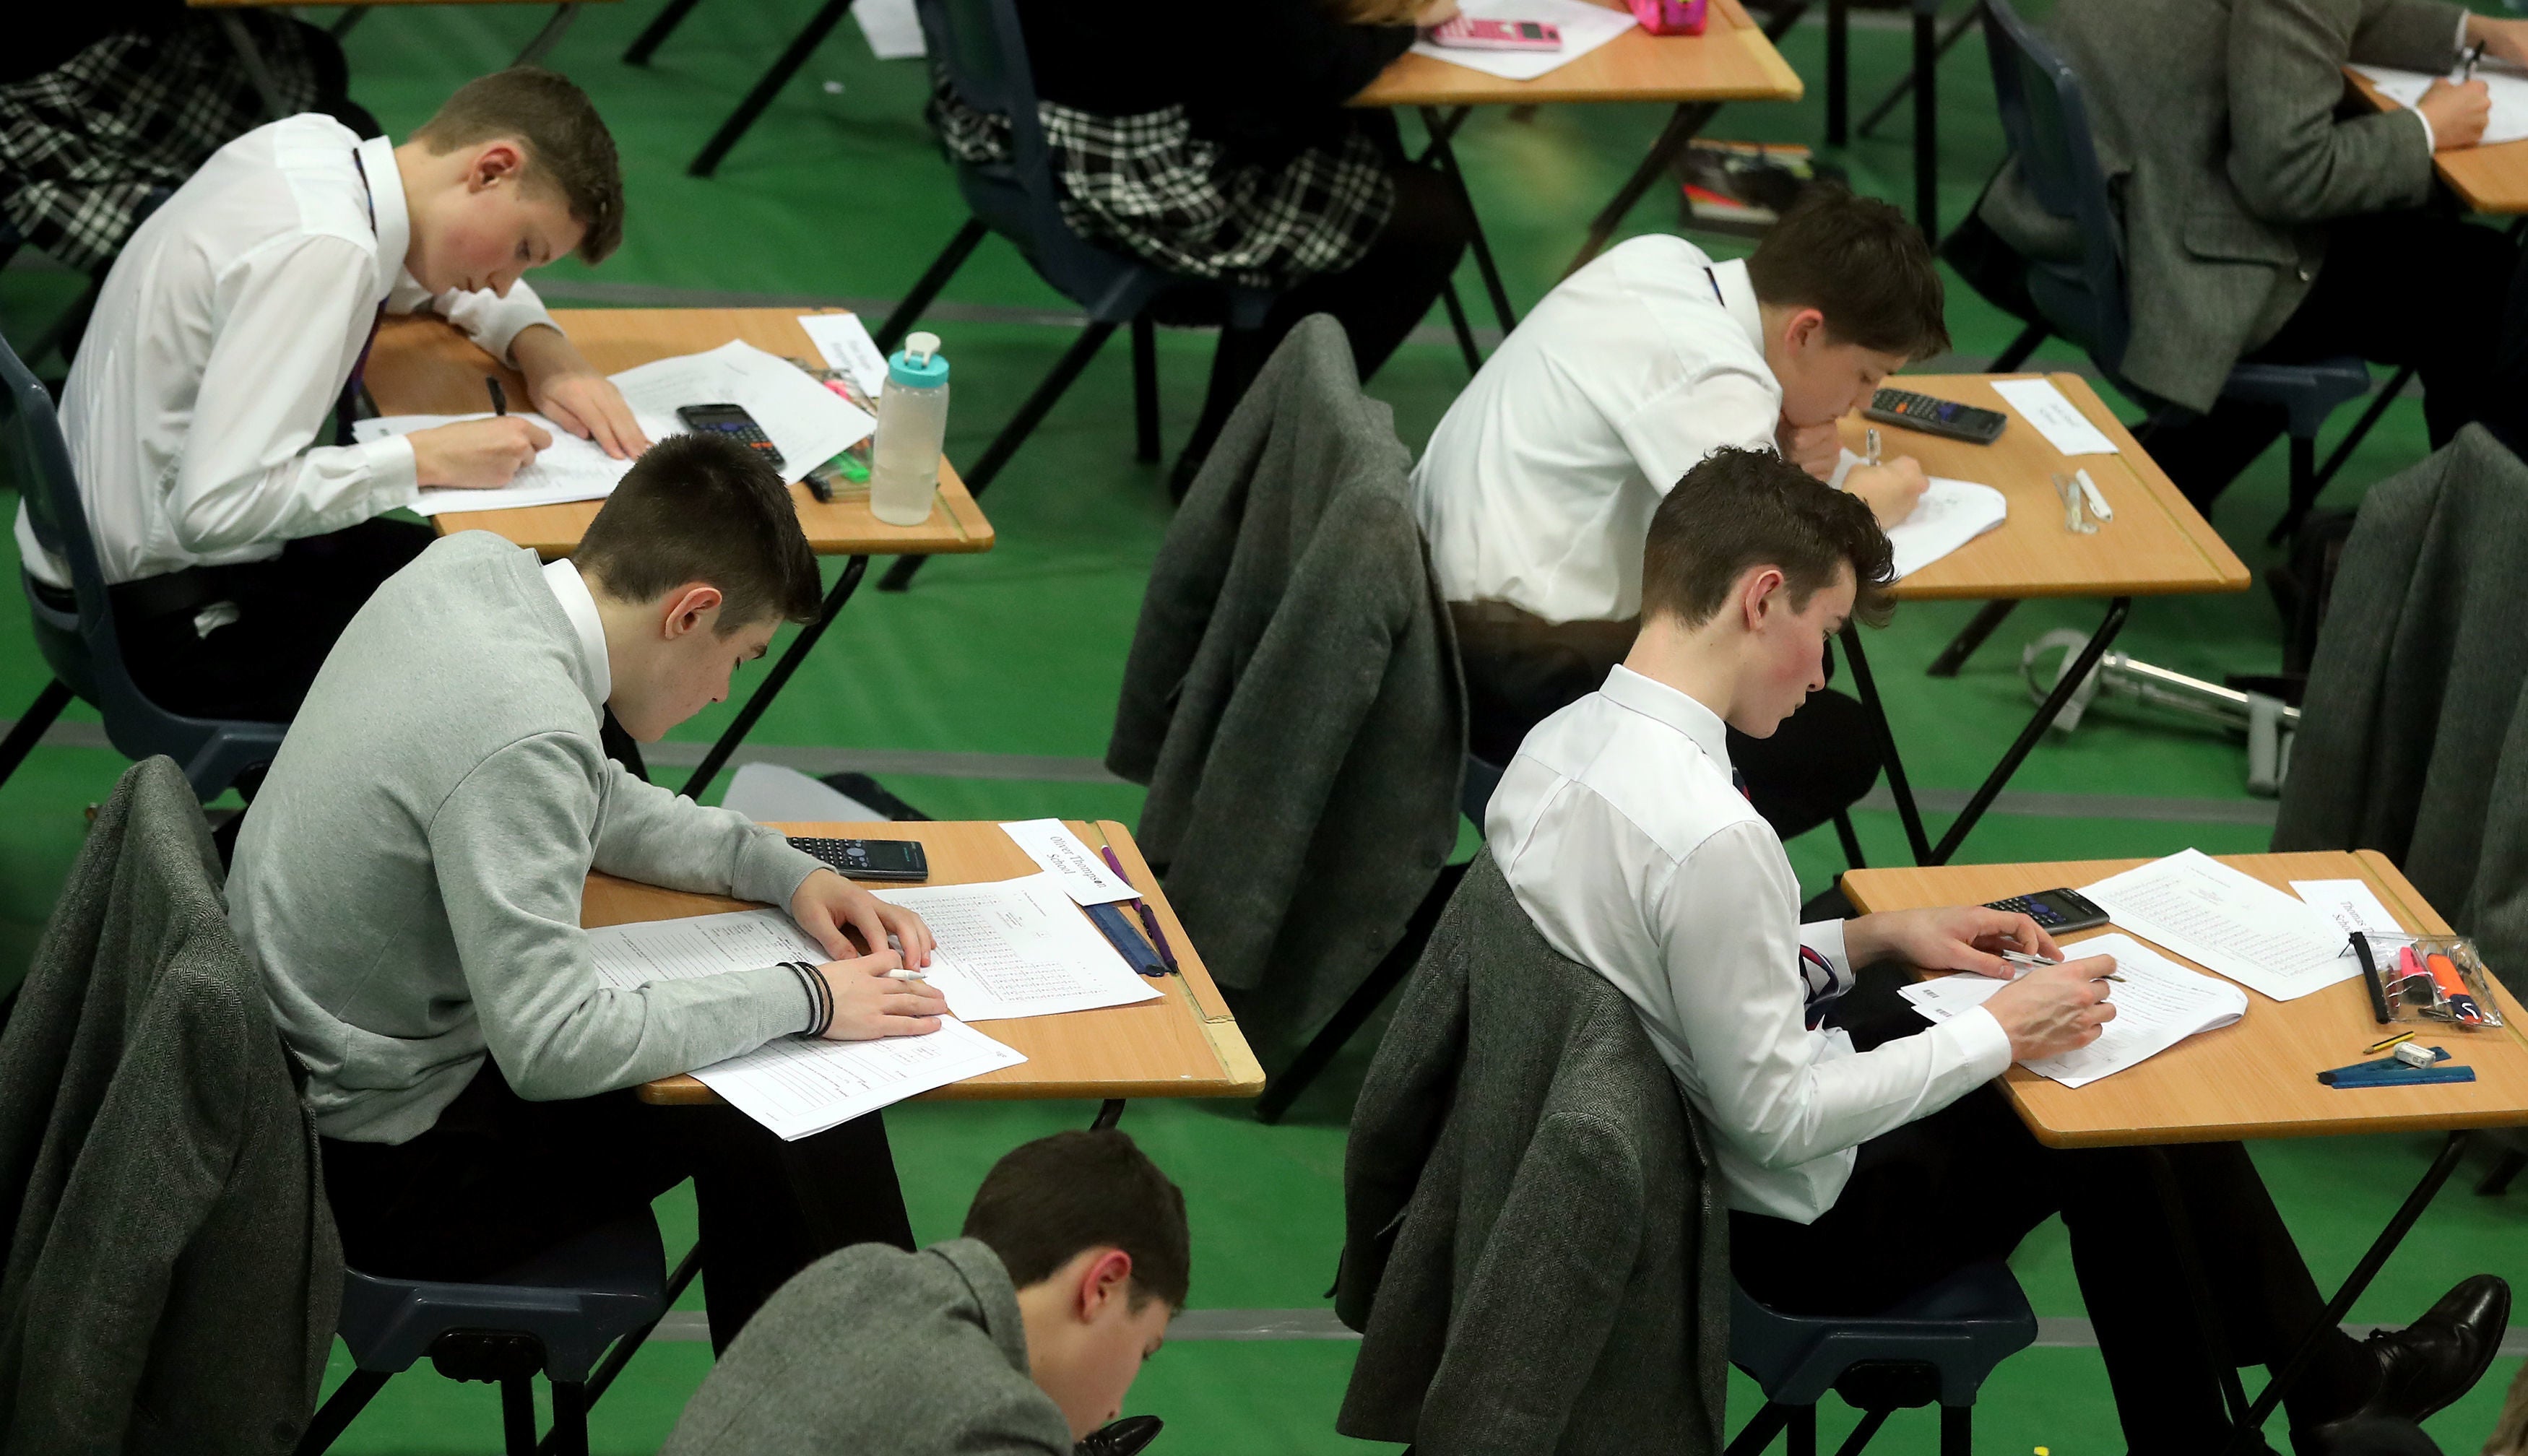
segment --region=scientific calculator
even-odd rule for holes
[[[739,443],[761,452],[763,458],[776,470],[784,470],[786,462],[767,435],[743,407],[733,403],[711,403],[678,407],[677,415],[692,431],[723,434]]]
[[[1870,420],[1979,444],[1989,444],[2001,435],[2008,422],[2005,414],[1907,390],[1879,389],[1864,416]]]
[[[921,883],[927,878],[926,853],[920,841],[840,839],[836,838],[789,836],[788,844],[816,858],[849,879]]]
[[[2049,934],[2060,935],[2107,924],[2111,918],[2106,910],[2070,889],[2057,888],[1988,903],[1986,907],[2008,912],[2026,913]]]

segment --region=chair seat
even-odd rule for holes
[[[2341,404],[2367,394],[2372,387],[2369,367],[2360,357],[2346,355],[2300,364],[2287,364],[2240,361],[2234,366],[2222,388],[2222,397],[2283,405],[2291,414],[2290,434],[2296,439],[2314,439],[2329,413]]]
[[[1012,169],[1004,166],[958,163],[954,169],[959,189],[972,214],[993,232],[1018,247],[1045,282],[1085,310],[1093,321],[1119,325],[1130,323],[1162,294],[1192,289],[1217,292],[1223,302],[1210,310],[1236,328],[1259,329],[1277,295],[1269,291],[1179,276],[1066,232],[1057,237],[1041,238],[1030,218],[1033,205]],[[1185,308],[1171,309],[1171,320]]]
[[[664,1313],[666,1276],[662,1243],[653,1217],[645,1210],[572,1238],[486,1282],[448,1282],[377,1276],[346,1269],[339,1330],[362,1370],[391,1373],[406,1370],[443,1334],[454,1329],[533,1334],[545,1347],[547,1377],[557,1381],[584,1381],[606,1348],[619,1337],[657,1321]]]
[[[1815,1405],[1853,1365],[1865,1362],[1908,1362],[1937,1369],[1942,1405],[1971,1406],[1981,1383],[2000,1361],[2034,1342],[2037,1320],[2006,1264],[1991,1262],[1971,1266],[1886,1310],[1862,1317],[1787,1316],[1759,1303],[1732,1280],[1731,1362],[1757,1381],[1769,1401],[1788,1406]]]

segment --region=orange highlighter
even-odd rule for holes
[[[2417,959],[2409,946],[2401,955],[2409,962],[2419,959],[2454,1021],[2463,1025],[2482,1025],[2484,1020],[2481,1011],[2449,956],[2438,951]]]

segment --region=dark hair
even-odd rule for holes
[[[1182,1191],[1119,1129],[1064,1131],[1024,1145],[1004,1156],[987,1174],[967,1215],[962,1235],[982,1241],[1001,1259],[1015,1285],[1022,1288],[1044,1281],[1083,1250],[1113,1247],[1132,1257],[1132,1309],[1154,1296],[1175,1310],[1184,1308],[1189,1282],[1189,1238]]]
[[[1694,627],[1722,609],[1740,576],[1753,567],[1771,565],[1783,571],[1793,610],[1803,609],[1816,592],[1832,584],[1841,565],[1850,565],[1857,587],[1852,617],[1873,626],[1884,625],[1894,607],[1885,588],[1893,578],[1892,547],[1866,500],[1818,481],[1768,450],[1720,447],[1690,469],[1656,508],[1649,527],[1642,580],[1643,616],[1665,612]]]
[[[583,232],[577,254],[591,264],[602,262],[620,242],[624,211],[623,190],[615,143],[586,94],[562,76],[540,68],[521,66],[484,76],[459,88],[412,136],[437,155],[485,141],[507,138],[519,141],[528,155],[521,184],[546,187],[559,194]]]
[[[1770,305],[1818,309],[1831,339],[1918,360],[1946,351],[1951,344],[1944,323],[1944,288],[1931,251],[1918,228],[1893,206],[1829,183],[1813,184],[1768,231],[1748,262],[1750,281],[1760,300]]]
[[[779,476],[756,451],[714,433],[672,436],[653,445],[629,470],[588,526],[573,559],[617,599],[649,601],[681,585],[700,581],[720,590],[723,599],[715,629],[722,638],[769,616],[803,624],[817,619],[822,604],[818,567],[798,521],[796,505]]]

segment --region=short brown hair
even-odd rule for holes
[[[1944,288],[1931,251],[1920,231],[1893,206],[1831,183],[1814,184],[1769,230],[1747,264],[1752,285],[1762,303],[1818,310],[1833,340],[1917,360],[1944,352],[1951,346],[1944,323]]]
[[[1743,573],[1766,564],[1782,570],[1793,609],[1800,610],[1848,564],[1857,587],[1852,618],[1873,626],[1884,625],[1894,606],[1886,589],[1894,574],[1891,545],[1866,500],[1824,484],[1768,450],[1718,447],[1690,470],[1657,506],[1650,525],[1641,583],[1644,618],[1664,612],[1691,627],[1709,620],[1723,607]]]
[[[1023,1145],[1004,1156],[986,1176],[967,1215],[962,1235],[984,1242],[1001,1259],[1015,1286],[1023,1288],[1042,1282],[1084,1250],[1112,1247],[1129,1255],[1132,1265],[1131,1308],[1137,1310],[1155,1296],[1173,1309],[1184,1308],[1189,1285],[1189,1236],[1182,1190],[1120,1129],[1065,1131]]]
[[[816,620],[821,608],[820,576],[786,485],[758,452],[716,434],[670,436],[651,447],[626,474],[585,532],[574,560],[616,599],[650,601],[686,583],[702,582],[720,590],[723,599],[715,631],[723,637],[770,617],[801,623]]]
[[[456,90],[430,120],[411,134],[434,154],[496,139],[517,139],[529,157],[521,182],[558,193],[584,232],[576,253],[591,265],[604,261],[620,243],[624,210],[623,191],[616,146],[586,93],[560,75],[536,67],[515,67],[477,78]]]

